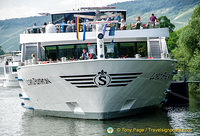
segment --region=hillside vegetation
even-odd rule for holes
[[[147,23],[151,14],[153,13],[158,17],[163,16],[167,16],[171,21],[171,22],[175,24],[177,29],[187,24],[188,21],[195,7],[196,6],[200,4],[200,0],[134,0],[136,1],[131,1],[120,3],[113,4],[110,6],[114,6],[120,9],[127,9],[127,21],[130,22],[135,22],[135,18],[136,20],[137,16],[141,16],[142,18],[142,22]]]
[[[170,36],[171,36],[168,40],[168,45],[171,53],[174,57],[174,58],[178,60],[178,71],[179,71],[178,75],[174,77],[176,80],[183,80],[183,78],[179,79],[179,77],[183,77],[183,74],[186,73],[186,79],[189,81],[200,81],[200,5],[198,5],[195,9],[188,24],[184,27],[178,30],[171,33]],[[190,88],[191,92],[196,93],[200,93],[200,84],[190,84]]]
[[[50,17],[48,16],[35,16],[37,17],[20,18],[13,19],[3,20],[0,21],[0,45],[5,52],[7,52],[15,50],[19,50],[19,37],[20,33],[23,33],[25,29],[25,27],[30,27],[35,23],[39,26],[43,25],[44,22],[46,22],[50,21]]]

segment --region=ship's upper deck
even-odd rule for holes
[[[92,43],[96,42],[96,32],[86,32],[86,40],[83,41],[83,32],[80,32],[79,34],[80,40],[77,40],[76,33],[77,32],[67,32],[65,33],[50,33],[26,34],[21,34],[20,37],[20,42],[21,44],[26,43],[40,43],[44,46],[48,46],[52,44],[53,42],[54,46],[56,44],[75,44],[86,43],[91,42]],[[148,29],[130,30],[119,30],[115,31],[115,35],[113,36],[109,36],[109,31],[106,32],[104,37],[104,41],[107,42],[109,42],[114,39],[116,43],[117,42],[121,42],[136,41],[145,41],[150,37],[169,37],[169,33],[168,28],[156,28],[152,29]]]
[[[48,13],[42,13],[45,14],[51,14],[52,21],[50,24],[42,26],[35,26],[26,28],[24,33],[20,35],[20,44],[27,43],[41,43],[43,46],[53,44],[81,43],[95,42],[97,37],[96,30],[96,26],[95,22],[99,22],[107,20],[112,21],[117,21],[117,23],[108,23],[103,25],[107,25],[106,30],[104,37],[104,42],[110,42],[113,38],[116,42],[133,41],[146,41],[150,37],[169,37],[169,32],[167,28],[159,28],[150,24],[131,24],[128,28],[128,24],[126,24],[126,10],[115,9],[115,7],[89,7],[85,8],[81,8],[80,10],[54,12]],[[79,24],[78,33],[79,31],[79,40],[77,40],[77,24],[76,15],[81,15],[78,22]],[[113,24],[115,25],[115,32],[114,36],[109,36],[109,32]],[[85,40],[83,41],[84,32],[86,32]],[[122,24],[123,25],[127,26],[123,29],[121,29]],[[49,30],[49,26],[51,27]],[[124,22],[120,21],[123,20]]]

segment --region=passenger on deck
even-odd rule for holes
[[[45,21],[41,30],[43,34],[44,32],[45,34],[47,24]]]
[[[34,54],[30,55],[32,56],[32,64],[36,64],[36,59]]]
[[[121,19],[120,31],[121,30],[126,30],[126,22],[125,24],[124,19]]]
[[[87,25],[86,23],[86,28],[88,32],[91,32],[92,30],[92,25],[89,23]],[[89,20],[87,18],[86,22],[89,22]]]
[[[83,52],[81,57],[80,58],[80,59],[87,60],[89,57],[88,52],[87,54],[86,49],[83,49]]]
[[[160,24],[158,19],[156,19],[155,22],[155,27],[158,28]]]
[[[155,20],[157,19],[156,16],[154,16],[153,12],[152,15],[149,19],[151,24],[153,24],[154,27],[155,24]]]
[[[61,32],[66,32],[66,28],[67,26],[65,22],[65,20],[63,20],[62,23],[58,24],[61,26]]]
[[[71,23],[70,21],[72,28],[72,32],[75,32],[75,25],[73,20],[71,20]]]
[[[141,18],[139,15],[136,19],[135,29],[136,27],[136,29],[140,29],[142,25]]]
[[[70,21],[67,21],[67,28],[66,32],[72,32],[72,26]]]
[[[56,26],[50,22],[49,23],[46,27],[46,33],[56,33]]]
[[[57,58],[56,61],[57,63],[60,62],[59,58]]]
[[[53,63],[53,62],[52,58],[49,58],[49,63]]]
[[[37,33],[37,29],[36,24],[35,22],[33,25],[32,33]]]

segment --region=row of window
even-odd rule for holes
[[[60,61],[60,58],[65,57],[68,59],[79,59],[82,54],[83,49],[86,49],[89,54],[93,54],[93,56],[97,55],[96,44],[75,44],[73,45],[46,46],[45,49],[45,59],[48,60],[50,59],[55,60],[59,59]],[[136,54],[140,54],[142,58],[143,57],[147,57],[147,43],[145,42],[133,42],[129,43],[106,43],[104,44],[105,48],[105,58],[123,58],[121,57],[130,58],[134,58]],[[94,58],[96,57],[92,57]]]

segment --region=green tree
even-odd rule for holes
[[[158,19],[160,23],[160,27],[163,28],[167,28],[165,27],[169,28],[169,32],[173,32],[174,28],[175,30],[175,25],[170,22],[170,18],[169,20],[166,16],[162,16],[158,18]]]
[[[177,42],[179,38],[178,34],[176,33],[178,32],[173,31],[175,32],[170,32],[170,37],[165,41],[167,41],[168,49],[170,53],[177,47]]]
[[[177,44],[178,44],[177,48],[173,51],[173,54],[178,61],[183,61],[185,62],[187,66],[186,65],[189,77],[188,75],[188,80],[195,80],[200,81],[200,5],[198,5],[195,9],[187,26],[183,27],[185,28],[181,30]],[[200,93],[200,85],[194,84],[192,84],[189,86],[191,90],[198,90]],[[183,69],[183,67],[180,68]]]

